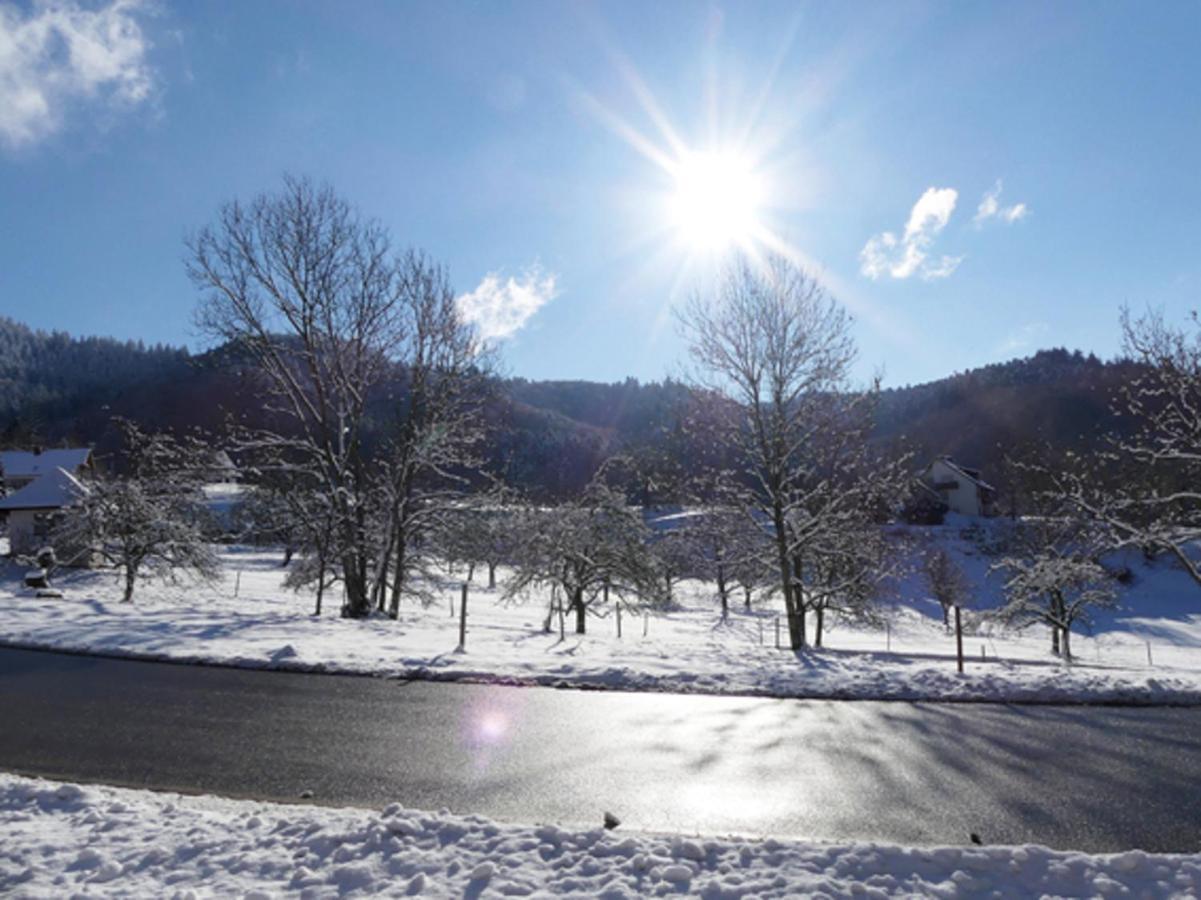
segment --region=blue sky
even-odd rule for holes
[[[399,244],[419,246],[446,263],[465,301],[502,340],[507,371],[534,378],[649,379],[680,371],[682,349],[668,313],[673,303],[709,282],[723,248],[778,246],[814,270],[855,315],[863,376],[881,368],[889,385],[917,382],[1054,345],[1115,354],[1120,305],[1158,305],[1180,318],[1196,304],[1201,284],[1201,102],[1201,5],[1194,3],[511,3],[18,3],[0,2],[0,312],[37,326],[199,346],[189,323],[196,297],[182,266],[184,234],[211,220],[222,201],[274,188],[284,172],[312,175],[388,225]],[[734,234],[699,242],[681,204],[683,160],[722,160],[699,177],[703,191],[716,179],[735,194]],[[754,208],[741,204],[753,178]]]

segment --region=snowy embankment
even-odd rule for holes
[[[312,595],[285,590],[278,552],[226,547],[222,582],[204,586],[140,583],[133,604],[120,603],[119,583],[112,573],[77,571],[59,577],[62,599],[39,599],[20,586],[18,567],[0,573],[0,642],[22,646],[250,667],[632,690],[654,690],[796,697],[1065,702],[1201,703],[1201,593],[1168,567],[1144,571],[1127,597],[1129,612],[1111,614],[1094,635],[1074,638],[1078,662],[1068,667],[1049,656],[1043,629],[1010,634],[985,627],[966,638],[967,672],[955,672],[954,641],[938,621],[938,610],[914,582],[902,586],[903,601],[892,605],[887,629],[865,629],[836,624],[826,633],[826,649],[797,655],[774,647],[779,610],[771,603],[747,613],[736,606],[726,621],[718,617],[711,585],[688,581],[677,591],[678,608],[662,614],[624,616],[619,639],[612,610],[588,619],[588,635],[542,631],[547,597],[538,595],[521,604],[503,603],[500,591],[483,588],[479,572],[470,590],[466,652],[458,653],[457,588],[449,581],[437,606],[403,605],[399,620],[344,621],[337,616],[338,595],[327,597],[324,615],[312,616]],[[985,563],[965,556],[964,568]]]
[[[0,895],[19,897],[86,895],[177,896],[271,897],[281,895],[484,897],[548,895],[614,898],[684,893],[705,898],[778,897],[806,895],[959,897],[964,896],[1196,896],[1201,887],[1201,855],[1150,854],[1138,851],[1107,855],[1054,851],[1040,846],[911,848],[882,844],[823,844],[730,838],[712,839],[501,824],[480,817],[421,812],[392,805],[380,812],[283,805],[60,783],[0,774]]]

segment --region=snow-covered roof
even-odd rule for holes
[[[49,473],[58,468],[73,472],[86,465],[91,454],[90,448],[64,448],[46,449],[39,452],[25,451],[0,451],[0,470],[6,479],[21,478],[35,478]]]
[[[88,493],[87,489],[72,475],[62,467],[57,467],[51,471],[42,475],[12,494],[0,499],[0,510],[59,509],[70,505]]]
[[[981,479],[975,470],[969,470],[953,461],[949,456],[942,456],[931,462],[927,467],[925,472],[929,472],[936,463],[941,462],[949,468],[980,487],[986,490],[996,490],[991,485]]]

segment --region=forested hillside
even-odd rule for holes
[[[1041,350],[1033,356],[978,368],[924,384],[881,391],[875,436],[882,441],[903,441],[922,459],[945,452],[987,473],[997,471],[1006,454],[1031,444],[1047,444],[1059,448],[1094,448],[1105,433],[1124,430],[1126,423],[1112,413],[1112,402],[1119,385],[1133,376],[1134,365],[1126,361],[1104,362],[1093,356],[1061,349]]]
[[[5,444],[24,443],[40,439],[51,442],[67,439],[88,440],[96,437],[87,430],[93,421],[90,412],[149,385],[171,383],[189,373],[189,354],[183,349],[96,337],[75,338],[64,332],[48,333],[34,330],[11,319],[0,317],[0,438]]]
[[[10,319],[0,319],[0,442],[5,446],[81,442],[95,445],[102,454],[116,438],[109,420],[119,414],[155,427],[221,429],[229,416],[261,415],[262,398],[233,357],[220,351],[194,356],[180,348],[36,331]],[[1110,411],[1110,399],[1119,382],[1130,376],[1130,363],[1102,361],[1091,355],[1057,349],[957,374],[927,384],[886,389],[880,394],[874,438],[886,446],[906,447],[921,460],[945,452],[985,471],[997,471],[1006,453],[1033,442],[1047,442],[1057,447],[1093,447],[1101,434],[1123,425]],[[533,381],[517,378],[500,381],[490,418],[492,427],[488,453],[492,469],[511,483],[550,498],[567,495],[584,485],[603,460],[619,451],[652,458],[680,450],[688,404],[687,386],[673,381],[642,383],[632,378],[613,384],[578,381]]]

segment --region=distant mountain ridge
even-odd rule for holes
[[[0,446],[53,445],[68,441],[93,444],[103,453],[115,440],[110,417],[120,414],[157,427],[220,427],[227,415],[261,415],[262,400],[221,349],[193,356],[184,348],[37,331],[12,319],[0,318]],[[1085,449],[1096,444],[1103,432],[1123,426],[1110,410],[1110,399],[1120,383],[1135,372],[1133,364],[1052,348],[1021,359],[981,367],[922,384],[882,390],[874,438],[886,446],[903,446],[922,458],[945,453],[983,470],[985,477],[999,466],[1006,453],[1032,442]],[[610,384],[577,380],[536,381],[510,377],[499,382],[495,407],[489,411],[492,434],[489,457],[512,482],[549,496],[561,496],[582,486],[604,459],[615,453],[661,450],[678,428],[689,394],[686,386],[674,380],[644,383],[632,378]]]

